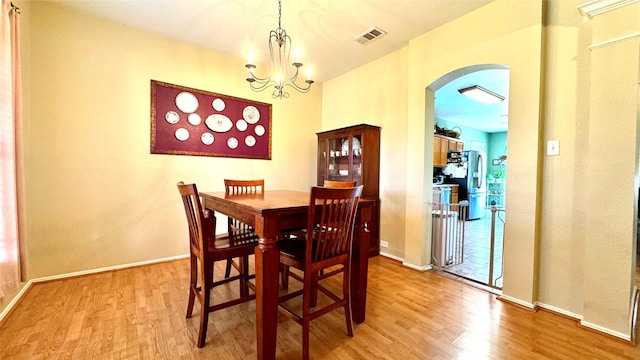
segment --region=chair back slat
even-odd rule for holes
[[[208,251],[202,251],[207,249],[206,238],[204,235],[206,231],[214,231],[215,227],[215,217],[212,217],[205,219],[197,188],[195,184],[184,184],[183,182],[179,182],[177,186],[182,199],[188,224],[190,245],[193,251],[197,253],[198,256],[203,258],[208,257]]]
[[[225,187],[225,193],[228,195],[258,194],[264,193],[264,179],[252,180],[240,180],[224,179]]]
[[[318,262],[329,258],[346,254],[350,251],[353,235],[357,206],[362,190],[362,186],[342,188],[312,187],[311,192],[308,222],[307,227],[307,244],[313,246],[307,246],[307,258],[312,262]]]

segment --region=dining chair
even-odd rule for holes
[[[190,278],[189,295],[186,318],[191,318],[196,297],[200,303],[200,323],[197,343],[197,347],[203,347],[205,343],[209,313],[255,299],[255,287],[249,281],[248,256],[253,253],[258,241],[244,239],[236,241],[227,234],[215,236],[216,220],[215,216],[204,213],[196,185],[178,182],[177,186],[184,206],[189,231],[190,267]],[[239,279],[239,297],[212,305],[211,290],[215,287]],[[239,274],[219,281],[214,281],[214,262],[227,259],[239,258]],[[254,294],[249,294],[249,288],[254,289]]]
[[[337,188],[354,187],[357,185],[357,181],[339,181],[323,180],[323,187]],[[287,231],[284,235],[285,238],[298,239],[304,240],[306,236],[306,229],[301,229],[291,230]],[[282,267],[283,274],[282,279],[282,287],[287,290],[288,286],[288,275],[289,269],[286,265]],[[313,302],[312,305],[316,305]]]
[[[350,187],[354,187],[357,185],[357,181],[338,181],[324,180],[323,185],[325,187],[337,188]]]
[[[285,294],[279,298],[279,311],[286,316],[291,318],[302,326],[302,335],[303,359],[309,359],[309,338],[310,322],[320,316],[340,307],[344,307],[347,334],[353,337],[353,326],[350,306],[351,302],[349,287],[351,252],[358,201],[362,193],[363,186],[347,188],[311,187],[305,242],[295,239],[284,239],[278,242],[280,250],[280,262],[285,266],[294,268],[302,271],[302,275],[289,271],[289,276],[303,283],[302,289]],[[342,274],[342,295],[337,294],[322,285],[320,281],[338,274]],[[330,303],[311,309],[315,291],[323,293],[329,298]],[[302,312],[295,312],[286,305],[286,301],[302,295]],[[331,271],[320,273],[326,269]]]
[[[224,179],[225,189],[225,195],[232,195],[263,194],[264,192],[264,179],[250,180],[244,180]],[[258,237],[253,228],[241,220],[230,217],[228,217],[228,233],[230,237],[247,240],[253,240],[257,241]],[[239,265],[232,260],[234,259],[229,259],[227,262],[225,272],[225,278],[230,277],[232,267],[238,269]]]

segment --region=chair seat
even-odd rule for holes
[[[299,259],[304,262],[306,247],[306,242],[299,239],[295,238],[293,239],[284,239],[277,242],[277,244],[280,250],[280,255],[285,255],[291,258]]]
[[[238,239],[234,237],[234,241],[230,240],[233,238],[228,234],[219,234],[214,237],[209,239],[208,244],[208,248],[210,252],[214,252],[221,254],[220,258],[224,258],[229,257],[223,252],[238,252],[241,254],[245,254],[247,251],[252,252],[254,248],[258,245],[258,237],[248,238],[241,242],[235,241]],[[217,257],[217,253],[213,256]]]

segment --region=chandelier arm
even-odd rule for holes
[[[273,85],[269,82],[263,83],[258,83],[258,85],[255,84],[255,82],[250,82],[250,87],[255,91],[262,91],[264,90],[271,85]]]
[[[308,84],[306,87],[302,87],[295,83],[291,82],[288,82],[284,84],[283,87],[289,86],[294,88],[295,89],[300,92],[305,93],[309,91],[311,87],[311,84],[307,83]]]

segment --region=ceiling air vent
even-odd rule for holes
[[[388,33],[381,29],[376,27],[373,27],[367,31],[357,36],[357,37],[353,39],[363,45],[365,45],[387,34]]]

